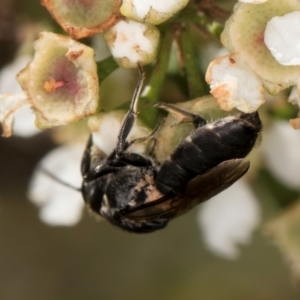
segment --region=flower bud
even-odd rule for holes
[[[147,23],[155,25],[161,24],[173,16],[185,7],[190,0],[166,0],[162,1],[152,0],[123,0],[123,3],[120,9],[121,13],[126,17],[133,20],[144,23]]]
[[[129,20],[124,20],[119,22],[107,31],[104,34],[104,38],[113,56],[121,68],[132,69],[137,68],[137,64],[144,65],[148,64],[155,60],[159,43],[159,37],[160,35],[158,30],[154,25],[144,24]]]

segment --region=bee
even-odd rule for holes
[[[250,164],[245,158],[253,148],[262,127],[258,112],[241,114],[220,119],[208,124],[201,116],[181,109],[175,105],[157,102],[156,107],[181,116],[193,123],[195,129],[179,144],[168,158],[160,163],[156,162],[150,153],[143,155],[128,151],[131,145],[143,142],[153,138],[158,126],[153,131],[150,135],[128,141],[127,138],[136,120],[138,102],[145,77],[144,71],[140,67],[140,77],[133,96],[129,110],[125,116],[120,129],[116,145],[113,151],[107,156],[93,145],[92,137],[89,138],[82,160],[81,169],[83,180],[81,191],[86,205],[94,212],[103,217],[113,224],[127,231],[138,233],[152,232],[165,227],[170,220],[187,212],[197,205],[207,200],[226,189],[234,183],[246,173]]]

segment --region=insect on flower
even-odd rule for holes
[[[113,151],[108,156],[95,146],[91,134],[84,152],[81,164],[81,171],[83,179],[82,187],[78,189],[64,182],[46,170],[44,172],[57,181],[82,193],[85,203],[92,211],[106,219],[111,223],[125,230],[138,233],[145,233],[164,228],[170,220],[187,212],[197,205],[211,198],[229,187],[246,173],[250,164],[245,158],[252,149],[261,131],[262,126],[258,113],[245,113],[220,119],[208,124],[201,116],[189,112],[174,105],[163,103],[155,103],[156,107],[163,109],[174,115],[178,115],[193,123],[195,130],[181,142],[167,159],[161,162],[156,162],[153,156],[155,143],[150,148],[148,153],[144,155],[128,151],[131,146],[155,138],[155,134],[159,127],[160,122],[148,136],[127,140],[137,116],[137,106],[145,77],[143,70],[140,67],[140,77],[133,96],[130,108],[125,116],[118,134],[117,142]]]
[[[137,113],[137,105],[145,77],[143,70],[140,67],[140,77],[134,93],[130,108],[122,123],[114,150],[107,156],[93,145],[92,137],[90,137],[82,159],[81,169],[83,180],[81,191],[85,202],[90,209],[105,218],[111,223],[128,231],[139,233],[151,232],[165,227],[170,220],[188,211],[197,205],[226,189],[246,173],[250,164],[248,160],[244,159],[252,149],[261,130],[262,126],[258,113],[243,113],[237,116],[223,118],[208,124],[202,117],[179,108],[174,105],[163,103],[156,103],[156,107],[166,110],[172,114],[179,114],[194,124],[195,130],[179,144],[169,158],[158,164],[151,155],[153,148],[146,156],[128,151],[129,147],[134,144],[144,142],[153,137],[159,126],[157,126],[149,136],[139,138],[128,141],[127,138],[133,126]]]

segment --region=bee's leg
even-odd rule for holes
[[[150,159],[142,155],[136,153],[126,152],[127,149],[134,144],[145,142],[150,139],[155,142],[151,145],[151,149],[147,152],[149,153],[147,154],[151,156],[149,152],[153,152],[154,149],[153,149],[156,143],[155,133],[157,132],[163,122],[163,120],[157,123],[157,124],[150,134],[144,137],[134,139],[129,142],[125,142],[122,154],[122,156],[116,160],[115,159],[115,153],[112,153],[111,157],[108,157],[109,165],[113,166],[117,166],[121,164],[125,164],[142,167],[145,166],[153,166],[153,161]]]
[[[110,157],[108,157],[107,162],[108,160],[110,166],[119,166],[123,164],[124,164],[141,167],[153,166],[153,162],[152,159],[150,159],[142,155],[136,153],[126,152],[127,149],[134,144],[136,144],[144,142],[150,139],[154,142],[151,146],[150,150],[148,151],[148,155],[153,156],[151,155],[154,150],[154,149],[156,142],[155,134],[161,126],[164,120],[160,120],[155,127],[149,135],[131,140],[130,142],[125,141],[122,156],[117,159],[115,159],[116,153],[112,153]]]
[[[196,114],[191,113],[172,104],[159,102],[159,103],[154,104],[154,106],[165,110],[172,114],[172,115],[177,116],[180,118],[178,119],[186,120],[193,123],[196,128],[204,126],[207,123],[205,119],[204,119],[200,116]]]
[[[95,153],[93,153],[92,148],[93,145],[92,134],[91,134],[88,140],[87,145],[85,149],[81,163],[81,173],[85,181],[91,181],[106,174],[110,173],[116,170],[115,169],[115,168],[105,164],[103,164],[107,157],[103,152],[99,150]],[[102,166],[101,168],[98,166]]]
[[[137,108],[138,102],[142,89],[145,78],[145,74],[142,68],[138,65],[140,74],[138,82],[134,92],[132,100],[129,111],[127,113],[124,119],[118,136],[118,140],[116,148],[116,156],[119,157],[122,152],[123,152],[126,145],[126,140],[133,126],[135,119],[136,118],[138,113]]]
[[[162,125],[164,121],[164,118],[157,123],[155,127],[150,134],[144,137],[137,138],[125,143],[124,150],[127,150],[131,145],[145,142],[150,139],[156,141],[155,135]]]
[[[87,145],[84,152],[81,162],[81,172],[82,176],[86,175],[89,171],[90,170],[91,156],[91,147],[93,146],[92,135],[91,133],[90,136],[88,140]]]
[[[155,138],[154,137],[151,141],[151,143],[149,147],[148,148],[147,155],[149,155],[151,157],[155,157],[155,148],[157,143],[157,139]]]

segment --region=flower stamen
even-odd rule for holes
[[[52,93],[57,89],[64,86],[66,83],[65,81],[59,80],[61,81],[57,81],[53,78],[51,77],[47,80],[46,80],[43,86],[44,90],[48,93]]]

